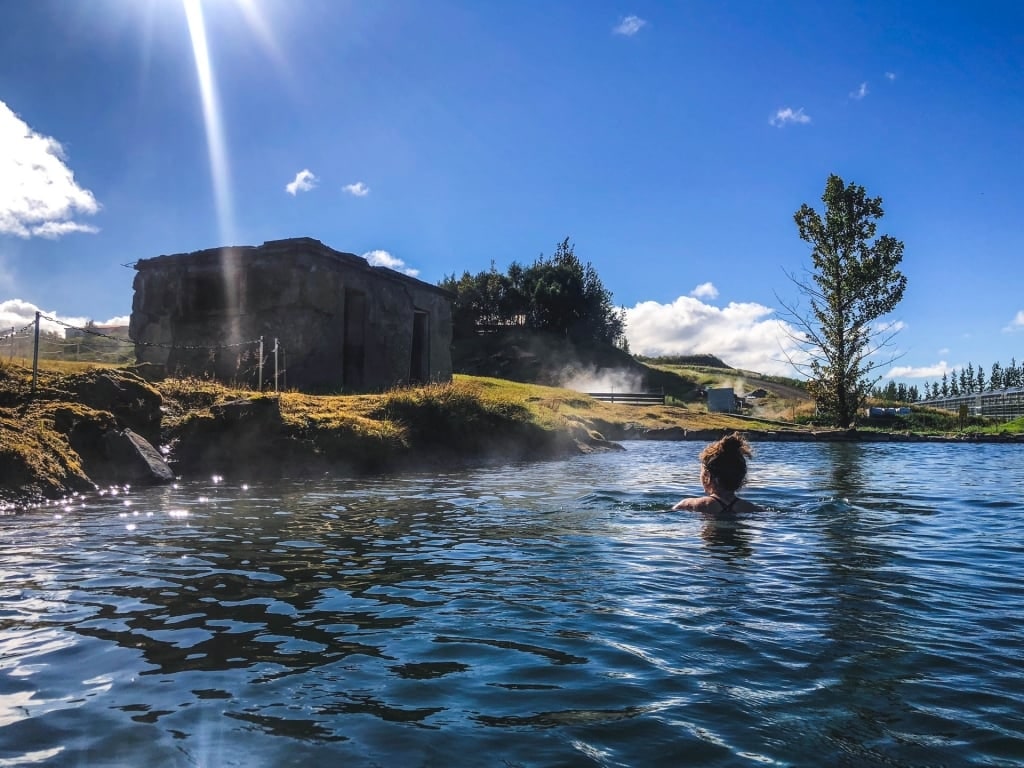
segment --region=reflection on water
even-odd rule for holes
[[[110,495],[0,518],[0,765],[305,765],[647,765],[775,763],[789,765],[1017,765],[1024,759],[1019,697],[1019,626],[1024,614],[1024,549],[1017,534],[1023,465],[1013,446],[759,445],[746,495],[767,510],[745,518],[708,518],[665,510],[699,485],[694,445],[629,443],[625,453],[439,475],[241,487],[217,480]]]
[[[750,534],[748,522],[740,516],[730,515],[702,514],[701,538],[712,548],[730,556],[741,557],[749,556],[752,552],[750,544]]]
[[[857,497],[866,485],[864,446],[853,443],[840,442],[827,445],[827,449],[830,477],[830,487],[840,498]]]

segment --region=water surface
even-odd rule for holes
[[[220,478],[155,489],[135,489],[0,517],[0,766],[272,766],[332,764],[377,766],[940,765],[1016,766],[1024,763],[1024,658],[1023,457],[1018,446],[757,444],[748,497],[768,508],[749,518],[716,521],[666,510],[682,495],[698,491],[697,444],[630,442],[626,452],[432,475],[241,486]]]

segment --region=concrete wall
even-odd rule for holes
[[[130,329],[138,361],[162,364],[173,374],[211,375],[221,380],[256,383],[258,346],[250,343],[263,335],[265,356],[264,382],[273,375],[272,341],[278,338],[286,386],[307,391],[341,392],[376,391],[418,380],[451,380],[451,295],[437,287],[382,267],[372,267],[362,258],[330,249],[317,240],[304,238],[269,242],[262,246],[215,249],[138,261]]]

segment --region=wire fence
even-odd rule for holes
[[[40,361],[63,363],[91,363],[109,365],[124,365],[136,362],[139,347],[191,353],[208,353],[216,355],[224,351],[235,352],[234,380],[250,382],[260,391],[272,387],[275,392],[287,387],[286,352],[277,337],[268,344],[263,336],[255,339],[225,344],[165,344],[137,341],[90,324],[80,327],[36,311],[35,320],[20,328],[13,326],[7,331],[0,334],[0,360],[6,358],[9,362],[32,359],[32,393],[36,392]],[[65,329],[63,335],[55,331],[42,330],[41,324],[43,320]]]

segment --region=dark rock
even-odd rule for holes
[[[153,484],[173,480],[174,475],[158,451],[142,436],[129,429],[118,429],[115,418],[107,411],[96,411],[78,405],[55,408],[53,412],[55,430],[65,435],[72,450],[77,454],[83,470],[92,482],[100,485],[130,483],[139,484]]]
[[[111,430],[104,435],[102,444],[106,457],[106,464],[88,472],[94,481],[98,480],[102,483],[156,484],[174,481],[174,473],[158,451],[145,438],[129,429],[123,431]]]
[[[624,450],[624,447],[617,443],[607,440],[600,433],[590,429],[583,424],[575,423],[569,425],[569,433],[574,441],[580,453],[585,454],[609,450]]]

